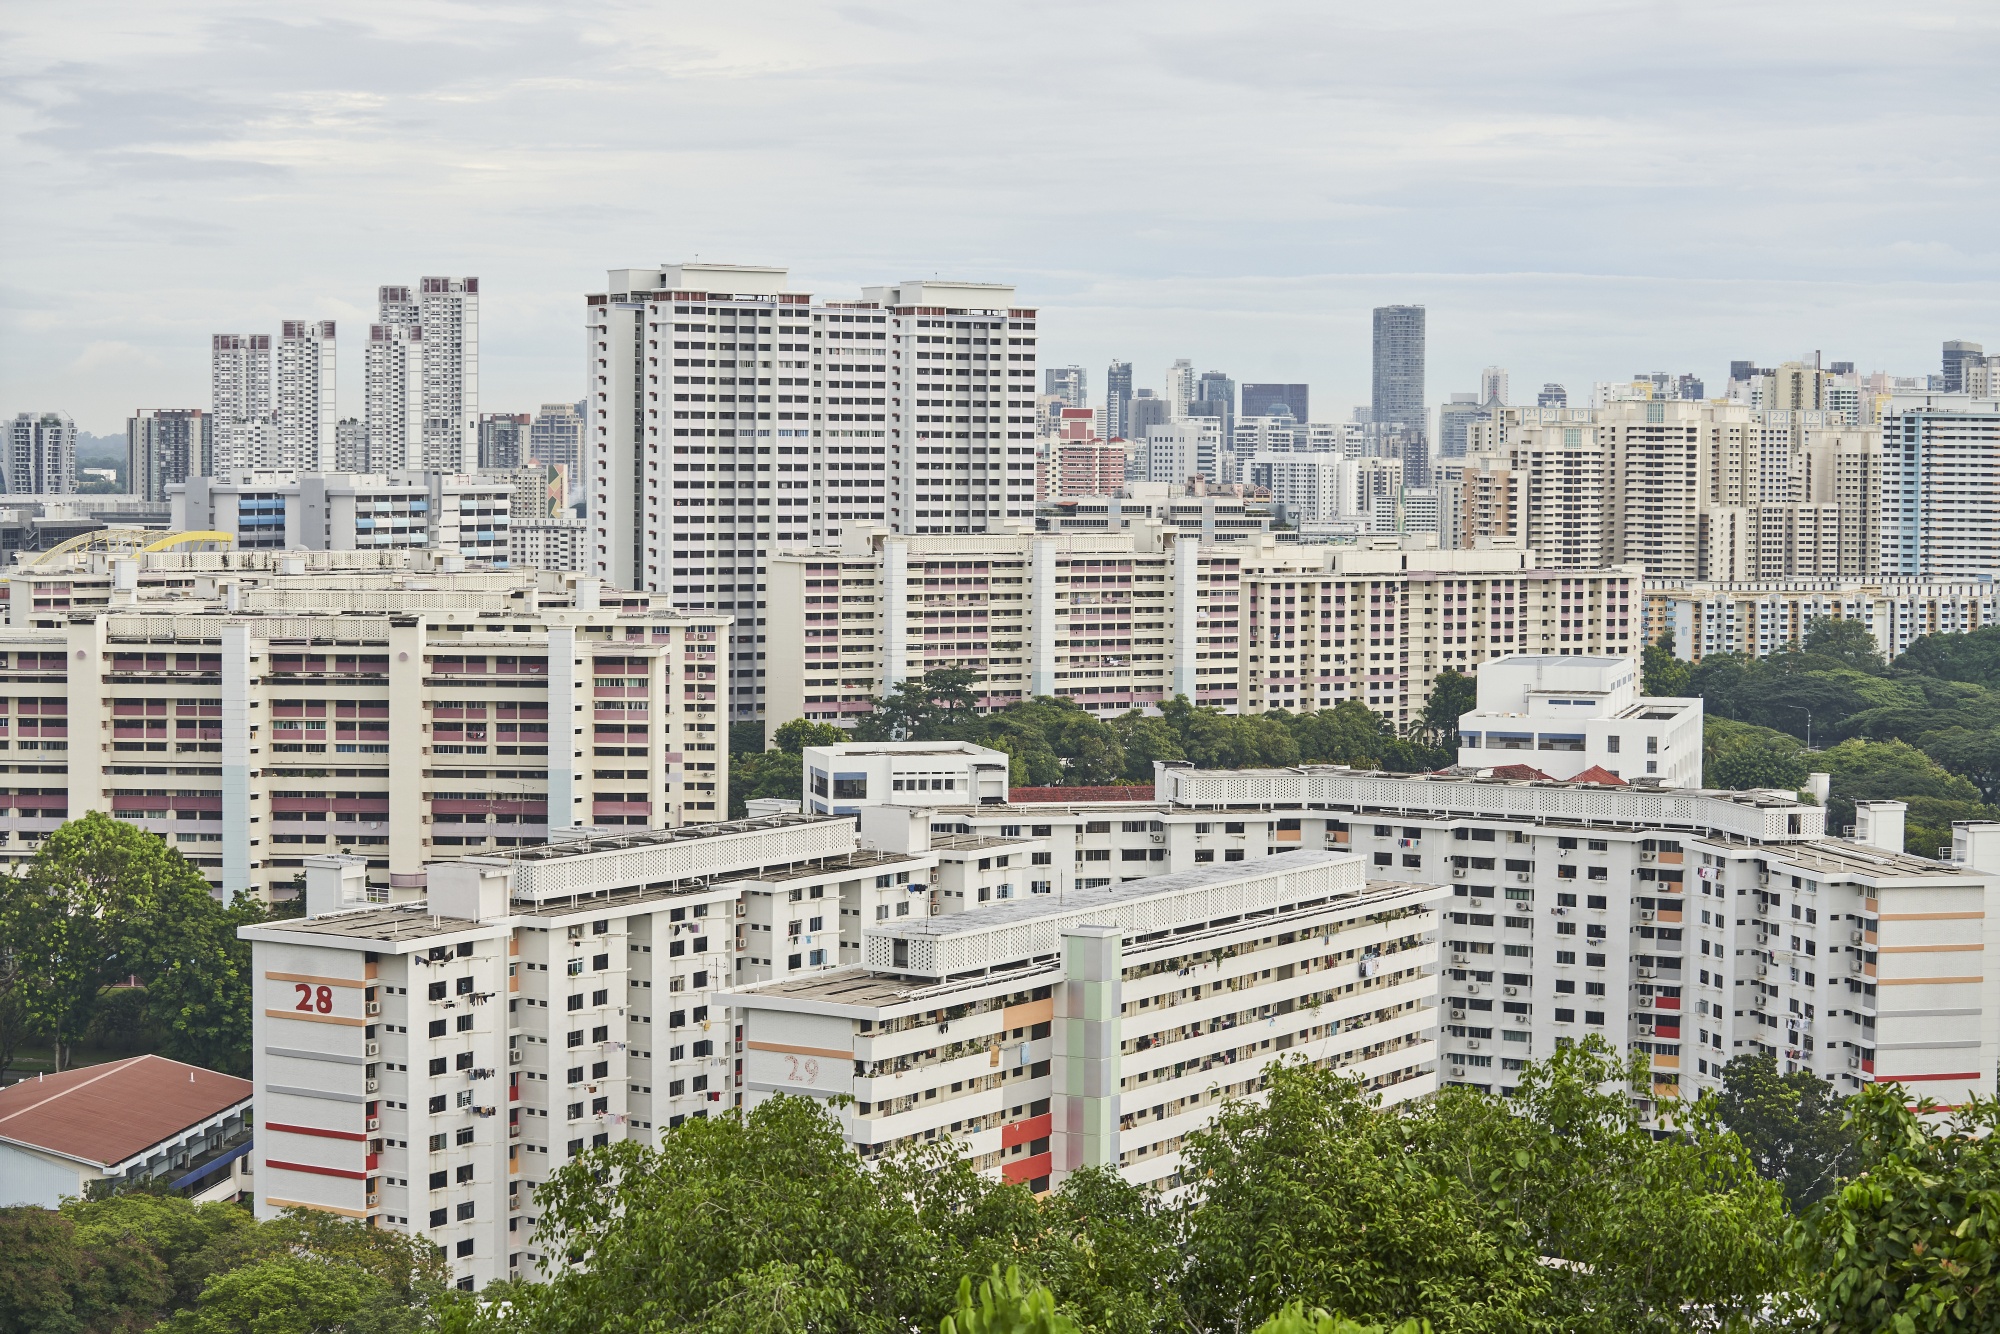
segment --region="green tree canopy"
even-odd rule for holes
[[[1744,1055],[1733,1058],[1724,1069],[1724,1089],[1717,1108],[1724,1123],[1741,1139],[1761,1175],[1780,1184],[1793,1210],[1803,1210],[1835,1188],[1841,1179],[1853,1175],[1858,1165],[1858,1146],[1844,1121],[1843,1100],[1832,1086],[1806,1070],[1780,1075],[1773,1057]]]

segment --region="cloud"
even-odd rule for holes
[[[576,394],[582,297],[609,267],[702,255],[790,265],[798,285],[826,293],[931,271],[1011,282],[1044,312],[1042,350],[1050,362],[1132,360],[1149,384],[1180,354],[1252,379],[1282,371],[1312,380],[1323,414],[1366,396],[1368,307],[1415,299],[1431,306],[1431,397],[1468,387],[1481,364],[1507,362],[1517,383],[1622,377],[1647,366],[1719,375],[1729,357],[1791,355],[1810,345],[1906,373],[1931,366],[1941,337],[1980,337],[2000,271],[1992,240],[1997,113],[1987,88],[2000,38],[2000,12],[1926,0],[1888,10],[1847,0],[1818,5],[1439,0],[1397,7],[1323,0],[943,6],[896,0],[825,7],[761,0],[711,4],[311,0],[286,8],[217,0],[15,7],[0,17],[0,150],[20,188],[0,196],[0,412],[62,394],[79,420],[111,432],[138,401],[204,400],[206,336],[305,314],[365,323],[376,285],[444,271],[482,276],[486,401],[496,409]],[[85,368],[84,349],[119,342],[153,357],[153,369]]]

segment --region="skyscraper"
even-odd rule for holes
[[[219,334],[212,336],[211,413],[215,420],[213,463],[219,469],[251,465],[270,433],[272,376],[270,335]]]
[[[1567,407],[1567,395],[1565,387],[1559,383],[1545,382],[1537,397],[1537,407]]]
[[[1195,375],[1191,359],[1179,358],[1168,369],[1166,381],[1166,398],[1171,419],[1180,420],[1189,415],[1191,405],[1195,398]]]
[[[1943,392],[1965,392],[1965,364],[1983,360],[1983,347],[1980,343],[1958,340],[1944,341],[1942,357]]]
[[[344,418],[336,423],[334,470],[344,472],[370,472],[367,423],[359,418]]]
[[[1088,406],[1087,373],[1083,367],[1073,364],[1065,367],[1050,367],[1045,369],[1044,392],[1059,399],[1065,407],[1083,408]]]
[[[414,322],[383,321],[371,325],[364,361],[367,467],[372,473],[421,466],[422,460],[424,381],[422,330]]]
[[[1156,396],[1150,390],[1140,389],[1126,405],[1123,438],[1134,441],[1146,441],[1150,427],[1166,424],[1175,419],[1170,400]]]
[[[6,491],[15,494],[68,494],[75,490],[75,428],[72,419],[64,414],[52,412],[22,412],[10,423],[6,468]]]
[[[463,473],[476,467],[478,439],[478,338],[479,278],[424,277],[419,282],[417,322],[423,333],[422,465],[428,470]]]
[[[166,501],[168,484],[185,482],[189,477],[207,475],[212,469],[214,415],[198,409],[139,410],[127,423],[127,485],[132,494],[148,501]]]
[[[332,465],[337,417],[337,371],[336,326],[334,321],[287,320],[282,322],[275,363],[275,457],[257,462],[279,468],[318,472]]]
[[[1480,394],[1453,393],[1448,402],[1440,406],[1438,416],[1437,451],[1440,458],[1463,458],[1468,452],[1468,423],[1487,415],[1492,408],[1503,405],[1498,401],[1486,399],[1484,385]]]
[[[1104,438],[1119,439],[1127,438],[1127,405],[1133,397],[1133,379],[1131,362],[1112,361],[1107,371]]]
[[[1428,414],[1425,392],[1425,307],[1421,305],[1394,305],[1376,308],[1373,313],[1372,416],[1377,425],[1396,424],[1423,437]]]
[[[1505,406],[1508,402],[1509,392],[1508,373],[1505,368],[1490,365],[1481,372],[1481,385],[1477,400],[1480,404]]]
[[[1241,386],[1241,415],[1245,417],[1277,415],[1279,408],[1286,409],[1295,420],[1302,423],[1311,420],[1309,409],[1309,385],[1294,383],[1246,383]]]
[[[479,425],[478,452],[479,469],[514,469],[522,466],[529,456],[532,418],[527,414],[482,414]]]
[[[570,487],[574,489],[581,486],[583,475],[584,402],[570,403],[543,403],[530,428],[529,458],[542,466],[565,469]]]

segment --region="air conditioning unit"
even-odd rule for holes
[[[1513,996],[1519,994],[1519,988],[1515,986],[1510,985],[1503,988],[1504,995]]]
[[[1509,1016],[1509,1022],[1518,1027],[1525,1027],[1530,1026],[1530,1016],[1523,1014],[1517,1014]]]
[[[380,1044],[376,1041],[366,1041],[364,1044],[364,1056],[371,1059],[380,1055]]]
[[[1638,966],[1635,971],[1637,976],[1643,978],[1650,978],[1656,975],[1656,970],[1650,966]]]
[[[379,1080],[374,1078],[369,1078],[364,1080],[364,1091],[369,1094],[373,1094],[379,1091]]]
[[[381,1012],[381,1003],[378,1001],[368,1001],[364,1003],[364,1013],[368,1016],[378,1016]]]
[[[1849,943],[1856,946],[1859,946],[1865,943],[1865,935],[1863,931],[1859,930],[1854,930],[1849,933]]]
[[[1525,883],[1532,883],[1533,876],[1531,872],[1519,872],[1515,873],[1516,882]]]
[[[524,1056],[522,1050],[518,1048],[514,1048],[509,1050],[509,1064],[518,1064],[522,1063]]]
[[[366,1130],[371,1131],[379,1130],[380,1126],[380,1117],[367,1117],[365,1124]]]
[[[1649,863],[1657,861],[1658,854],[1654,851],[1641,850],[1639,854],[1640,861]]]
[[[1449,1016],[1454,1020],[1464,1020],[1466,1016],[1466,1012],[1461,1009],[1452,1009]]]
[[[1476,1050],[1480,1048],[1482,1044],[1481,1040],[1475,1039],[1471,1039],[1466,1042],[1467,1047]]]
[[[1466,989],[1469,994],[1478,994],[1481,989],[1480,984],[1476,983],[1472,983],[1467,985]]]
[[[1468,956],[1461,953],[1454,953],[1451,957],[1452,963],[1462,965],[1468,963]]]
[[[1654,921],[1657,915],[1656,910],[1652,909],[1641,909],[1639,913],[1641,921]]]
[[[1464,879],[1469,877],[1469,869],[1462,867],[1454,867],[1452,870],[1452,878],[1457,879]]]
[[[1861,955],[1857,953],[1850,957],[1849,962],[1849,968],[1851,972],[1858,973],[1862,972],[1864,967],[1864,961]]]
[[[1861,1068],[1861,1057],[1857,1054],[1852,1054],[1847,1059],[1847,1064],[1850,1069],[1857,1069]]]
[[[1755,967],[1755,975],[1759,977],[1763,977],[1768,975],[1768,966],[1762,963],[1758,963]]]
[[[1566,848],[1558,848],[1557,853],[1558,858],[1563,859],[1569,858],[1573,850]]]

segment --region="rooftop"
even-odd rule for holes
[[[922,859],[923,853],[885,853],[863,850],[848,855],[805,864],[748,870],[735,874],[725,874],[718,878],[726,882],[752,882],[781,883],[793,880],[804,880],[856,871],[876,871],[884,867],[908,865]]]
[[[1126,786],[1082,786],[1072,787],[1056,786],[1011,788],[1008,793],[1008,803],[1013,804],[1133,802],[1149,802],[1154,799],[1152,786],[1148,784]]]
[[[1785,846],[1778,852],[1787,863],[1829,875],[1857,875],[1873,877],[1917,877],[1932,878],[1969,874],[1966,868],[1901,852],[1895,852],[1865,844],[1827,839]]]
[[[602,853],[676,844],[721,836],[825,823],[834,819],[852,825],[848,817],[782,813],[740,820],[612,834],[600,834],[527,848],[505,849],[484,853],[482,857],[525,862],[540,862]]]
[[[156,1146],[178,1138],[191,1129],[250,1102],[254,1086],[247,1080],[152,1055],[142,1055],[107,1064],[79,1068],[0,1089],[0,1139],[105,1169],[142,1157]]]

